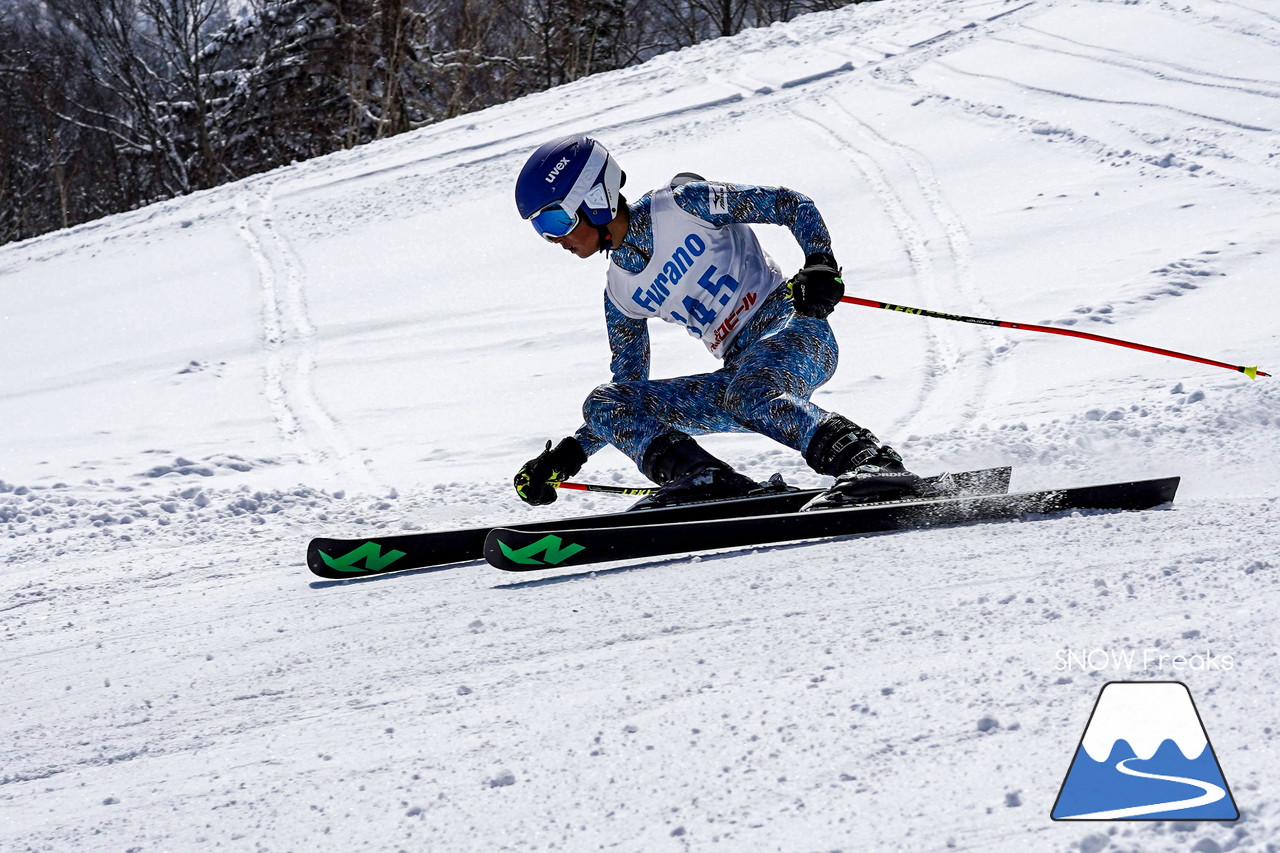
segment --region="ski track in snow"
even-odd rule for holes
[[[854,115],[845,104],[831,103],[832,110],[844,116],[864,140],[872,141],[885,153],[874,159],[886,163],[898,160],[912,176],[912,181],[902,180],[902,167],[894,170],[899,179],[876,186],[889,192],[881,197],[904,236],[904,244],[918,273],[921,299],[928,305],[965,304],[987,317],[990,313],[970,276],[972,253],[968,234],[961,219],[945,201],[929,163],[918,151],[888,138]],[[895,432],[929,428],[936,423],[972,418],[982,410],[989,385],[992,351],[1007,344],[1007,336],[990,329],[944,323],[929,323],[929,334],[942,341],[943,362],[932,368],[929,404],[895,427]],[[901,194],[908,191],[919,194],[916,209],[923,207],[926,213],[910,215]],[[925,261],[931,254],[941,255],[934,264]],[[946,246],[945,254],[933,247]]]
[[[876,194],[895,231],[912,272],[912,279],[923,303],[929,303],[925,293],[933,291],[932,282],[934,266],[926,245],[926,241],[916,221],[906,208],[899,193],[879,163],[828,122],[822,121],[798,110],[795,115],[816,127],[828,142],[844,153]],[[927,344],[925,362],[927,367],[920,375],[916,402],[908,410],[908,414],[896,422],[888,434],[897,434],[904,423],[908,423],[927,409],[938,387],[939,374],[958,358],[958,351],[945,331],[931,324],[925,328]]]
[[[510,212],[510,181],[530,149],[553,135],[584,130],[604,138],[638,173],[680,164],[686,148],[715,152],[726,173],[789,168],[798,189],[821,186],[820,163],[846,165],[884,247],[876,297],[939,310],[1061,324],[1280,368],[1274,323],[1280,154],[1273,139],[1280,80],[1264,62],[1243,67],[1202,49],[1201,38],[1248,54],[1280,46],[1280,18],[1255,2],[1007,2],[903,0],[802,17],[363,147],[0,250],[0,276],[25,275],[0,317],[66,334],[68,348],[91,329],[40,296],[40,284],[84,279],[126,296],[135,282],[100,271],[98,250],[125,246],[160,271],[166,234],[203,235],[245,300],[224,344],[179,377],[168,364],[185,342],[179,285],[155,354],[123,349],[102,361],[160,415],[193,399],[265,402],[258,438],[303,462],[266,458],[236,417],[157,446],[127,430],[72,436],[49,406],[38,450],[0,433],[20,475],[0,478],[0,848],[7,850],[832,850],[1093,853],[1266,853],[1280,840],[1273,726],[1280,536],[1280,384],[1108,348],[867,310],[862,328],[905,324],[882,338],[895,372],[857,382],[881,394],[895,446],[927,465],[1014,464],[1016,489],[1182,473],[1174,508],[1138,514],[1087,512],[995,524],[746,549],[513,576],[473,563],[331,583],[309,576],[301,560],[311,535],[364,536],[616,511],[611,496],[567,495],[551,507],[525,509],[510,498],[510,476],[542,438],[575,425],[580,394],[605,378],[595,266],[549,253]],[[1053,824],[1048,814],[1100,686],[1119,678],[1185,680],[1243,814],[1240,823]],[[1233,671],[1059,671],[1055,654],[1063,647],[1235,655]],[[817,483],[797,455],[743,435],[712,446],[739,464]],[[635,467],[601,453],[582,478],[636,483]],[[56,394],[68,416],[92,404],[56,377],[31,402]],[[1218,109],[1205,93],[1255,110],[1256,120]],[[189,439],[209,451],[161,464]],[[1111,96],[1101,87],[1123,79],[1142,96]],[[1079,281],[1076,266],[1105,270],[1105,282]],[[24,423],[16,406],[0,429]]]
[[[1272,24],[1280,25],[1280,16],[1270,14],[1254,6],[1229,0],[1215,0],[1211,5],[1220,5],[1232,10],[1244,11],[1260,18]],[[1256,35],[1249,30],[1232,28],[1233,32],[1249,35]],[[1220,26],[1224,25],[1221,19],[1215,18],[1215,23]]]
[[[965,226],[942,197],[927,161],[917,152],[884,136],[841,104],[825,97],[818,99],[812,112],[793,106],[794,114],[812,125],[850,161],[874,191],[897,234],[911,270],[916,292],[914,306],[936,306],[958,302],[984,309],[984,303],[969,277],[971,251]],[[1003,335],[948,323],[925,321],[927,353],[918,401],[892,425],[889,435],[929,430],[939,424],[967,420],[983,409],[993,350],[1008,343]],[[817,115],[835,115],[841,122],[817,119]]]
[[[1276,82],[1258,78],[1215,74],[1174,62],[1158,61],[1141,56],[1087,43],[1025,24],[1019,30],[1043,38],[1045,43],[1036,44],[1011,38],[991,36],[992,41],[1027,47],[1124,69],[1138,71],[1159,80],[1231,92],[1235,92],[1267,98],[1280,98]],[[1069,45],[1073,50],[1060,45]]]
[[[960,69],[945,60],[948,54],[963,48],[967,42],[949,42],[937,48],[908,58],[901,65],[886,71],[899,84],[919,89],[923,95],[951,110],[957,108],[981,120],[1016,124],[1025,132],[1060,138],[1095,154],[1116,166],[1197,169],[1205,176],[1218,176],[1262,194],[1280,193],[1273,179],[1259,183],[1255,176],[1235,167],[1241,162],[1270,169],[1280,167],[1272,148],[1255,150],[1232,143],[1232,137],[1205,131],[1181,136],[1157,135],[1142,126],[1125,123],[1109,112],[1107,124],[1124,132],[1119,138],[1102,137],[1062,121],[1063,110],[1051,100],[1080,104],[1109,100],[1029,84],[1009,73],[1017,69],[999,68],[1000,74],[981,74]],[[1196,71],[1181,63],[1154,59],[1147,53],[1121,51],[1086,43],[1025,23],[1025,14],[985,29],[985,42],[1023,48],[1029,56],[1050,55],[1072,56],[1100,66],[1137,71],[1153,79],[1271,99],[1276,96],[1280,81]],[[953,88],[942,88],[916,80],[910,72],[929,62],[960,77],[996,79],[1014,89],[1051,98],[1031,113],[1012,110],[1007,101],[978,100]],[[1223,28],[1236,37],[1245,34],[1237,28],[1226,26],[1219,17],[1202,14],[1189,5],[1180,13],[1196,17],[1199,25]],[[1265,127],[1198,114],[1194,117],[1254,134],[1271,132]],[[1172,153],[1155,154],[1142,151],[1148,141],[1172,147]],[[1154,102],[1131,105],[1187,114],[1173,105]],[[1071,44],[1076,50],[1066,52],[1061,44]]]
[[[300,259],[275,222],[276,210],[273,186],[270,182],[244,192],[237,205],[243,219],[239,230],[252,255],[261,288],[265,384],[264,395],[272,408],[281,438],[294,445],[300,458],[310,466],[331,466],[334,473],[366,488],[376,486],[367,468],[358,461],[337,423],[318,401],[312,377],[316,364],[314,341],[318,333],[307,312],[304,276]]]
[[[1055,98],[1116,106],[1139,107],[1168,111],[1181,115],[1227,126],[1236,129],[1266,133],[1274,133],[1276,129],[1236,121],[1228,118],[1190,111],[1160,102],[1143,102],[1088,96],[1083,94],[1035,86],[1019,80],[997,74],[986,74],[960,69],[940,60],[934,60],[938,65],[956,74],[973,78],[998,81],[1029,92],[1049,95]]]

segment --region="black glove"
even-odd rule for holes
[[[564,439],[553,448],[549,439],[542,454],[524,464],[514,479],[515,490],[522,500],[532,505],[543,505],[553,503],[557,497],[557,484],[574,475],[586,464],[588,458],[580,443],[572,436]]]
[[[844,284],[840,276],[841,272],[832,256],[825,253],[816,253],[806,256],[805,265],[788,283],[789,295],[798,316],[825,318],[836,308],[844,294]]]

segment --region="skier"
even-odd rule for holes
[[[744,496],[763,487],[697,445],[692,436],[720,432],[756,432],[799,451],[816,472],[838,478],[819,502],[825,506],[911,495],[921,479],[905,469],[900,456],[869,431],[841,415],[823,410],[808,398],[833,375],[839,354],[827,317],[845,294],[824,220],[810,198],[787,188],[713,182],[685,172],[630,205],[620,193],[626,176],[601,142],[576,134],[546,142],[529,157],[515,184],[518,213],[544,238],[585,259],[603,251],[610,255],[603,306],[612,356],[612,381],[591,391],[583,405],[584,423],[576,432],[527,462],[514,478],[516,492],[527,504],[540,505],[555,501],[557,484],[577,473],[595,451],[610,443],[636,462],[641,472],[660,487],[635,508]],[[681,324],[724,364],[709,374],[650,380],[649,318]],[[787,281],[746,223],[786,225],[805,253],[804,267]]]

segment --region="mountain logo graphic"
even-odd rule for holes
[[[1110,682],[1103,686],[1050,815],[1055,820],[1187,820],[1236,821],[1240,815],[1187,686],[1180,682]]]

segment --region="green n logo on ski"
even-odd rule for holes
[[[336,571],[353,573],[362,571],[375,572],[383,571],[394,562],[405,556],[405,552],[397,550],[390,550],[384,554],[379,545],[374,542],[367,542],[341,557],[332,557],[320,551],[320,556],[328,566]],[[363,559],[365,564],[363,569],[355,565]]]
[[[565,545],[560,536],[548,535],[520,549],[513,549],[499,539],[498,543],[504,555],[514,563],[528,565],[557,565],[584,550],[584,546],[572,543]],[[542,560],[537,559],[538,553],[542,553]]]

